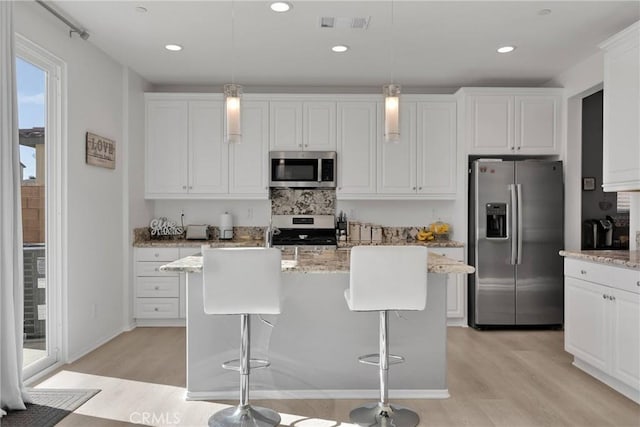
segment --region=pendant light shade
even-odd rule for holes
[[[241,104],[242,86],[234,84],[226,84],[224,87],[225,105],[226,109],[226,138],[227,143],[240,143],[242,138],[241,129]]]
[[[386,142],[400,143],[399,105],[400,91],[400,85],[396,84],[389,84],[384,86],[383,87],[383,94],[385,99],[384,130],[384,137]]]

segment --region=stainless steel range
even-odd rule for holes
[[[336,247],[336,242],[335,219],[333,215],[272,215],[272,246],[307,246],[330,247]]]

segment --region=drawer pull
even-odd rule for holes
[[[158,272],[160,271],[159,268],[159,267],[157,267],[154,269],[157,273]]]
[[[587,274],[587,271],[585,270],[580,270],[580,274],[585,275]]]
[[[154,307],[154,311],[157,311],[155,312],[159,311],[158,307]]]
[[[153,289],[158,290],[161,288],[159,286],[154,286],[156,287]]]
[[[155,253],[154,255],[156,258],[159,257],[159,253]]]

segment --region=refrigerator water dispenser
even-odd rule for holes
[[[486,203],[486,238],[491,239],[493,238],[498,239],[503,239],[507,238],[507,227],[506,229],[507,219],[506,217],[507,207],[506,203]]]

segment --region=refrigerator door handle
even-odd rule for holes
[[[517,202],[517,238],[517,257],[516,264],[522,264],[522,252],[523,248],[522,239],[523,229],[522,208],[521,210],[522,202],[522,184],[516,184]]]
[[[518,254],[518,248],[517,243],[519,236],[519,231],[517,221],[519,211],[518,207],[516,191],[516,184],[509,184],[508,186],[510,194],[511,218],[511,249],[510,264],[514,266],[517,262]]]

